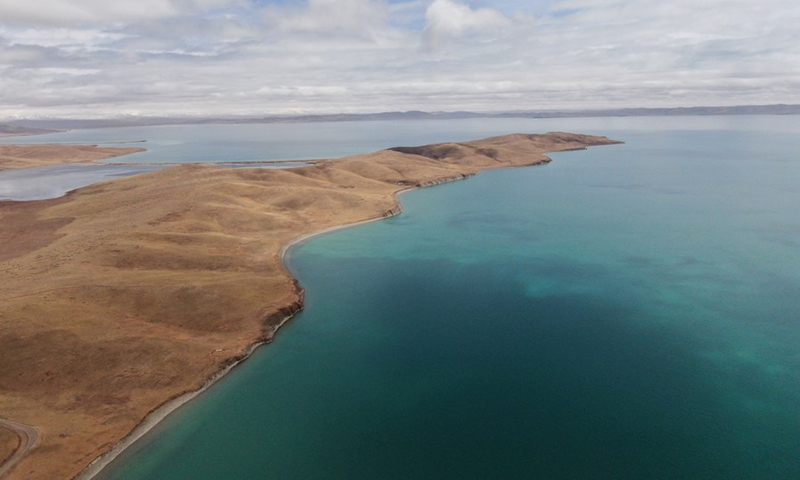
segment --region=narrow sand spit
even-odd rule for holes
[[[282,258],[291,244],[328,229],[391,216],[401,211],[395,195],[406,190],[465,178],[487,169],[538,164],[550,161],[543,153],[618,143],[605,138],[553,132],[545,135],[511,135],[472,142],[398,148],[290,169],[229,169],[197,165],[185,165],[84,187],[58,199],[29,202],[0,202],[0,353],[0,415],[36,426],[43,434],[42,447],[35,450],[14,469],[11,477],[43,479],[93,475],[114,453],[85,470],[101,455],[120,451],[167,414],[196,395],[273,336],[276,330],[303,306],[303,291],[285,269]]]

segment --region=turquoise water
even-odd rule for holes
[[[800,478],[800,237],[800,117],[715,117],[695,119],[593,119],[592,131],[625,140],[627,144],[552,155],[556,161],[546,166],[485,172],[469,180],[411,192],[402,198],[406,211],[398,217],[320,236],[291,251],[290,267],[307,290],[307,306],[275,340],[198,399],[169,418],[115,462],[103,479],[251,478],[775,478]]]

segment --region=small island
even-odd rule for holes
[[[281,262],[289,245],[325,230],[395,215],[401,210],[395,195],[405,190],[462,179],[488,169],[542,164],[551,161],[544,153],[620,143],[609,138],[565,133],[517,134],[470,142],[396,148],[289,169],[229,168],[188,164],[81,188],[56,199],[26,202],[0,201],[0,352],[0,417],[37,428],[39,445],[11,472],[11,478],[45,479],[92,475],[100,463],[86,470],[100,456],[121,448],[149,426],[249,355],[254,347],[270,341],[279,327],[303,307],[303,291]],[[92,153],[80,158],[85,162],[132,152],[83,146],[28,146],[23,156],[8,146],[0,150],[0,158],[26,158],[5,163],[6,168],[70,162],[72,150]],[[0,425],[0,460],[11,456],[21,442]]]

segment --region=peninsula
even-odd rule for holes
[[[88,186],[56,199],[26,202],[0,201],[0,389],[0,418],[37,428],[39,445],[10,472],[10,478],[41,479],[75,477],[125,438],[155,410],[188,392],[194,392],[249,354],[253,346],[270,341],[279,326],[303,307],[303,290],[285,269],[280,255],[285,247],[300,238],[331,228],[394,215],[401,210],[395,197],[399,191],[466,178],[487,169],[548,163],[545,153],[618,143],[607,138],[564,133],[538,135],[516,134],[471,142],[397,148],[289,169],[229,168],[189,164]],[[15,446],[22,443],[0,425],[0,460],[14,455]],[[46,148],[38,154],[51,158]],[[30,150],[31,166],[37,154]]]
[[[33,145],[0,145],[0,171],[4,170],[40,167],[64,164],[85,164],[119,156],[145,151],[145,149],[141,148],[100,147],[95,145],[61,145],[55,144]]]

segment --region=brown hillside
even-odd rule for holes
[[[145,151],[141,148],[99,147],[95,145],[47,145],[0,145],[0,170],[28,168],[73,163],[90,163],[105,159]]]

